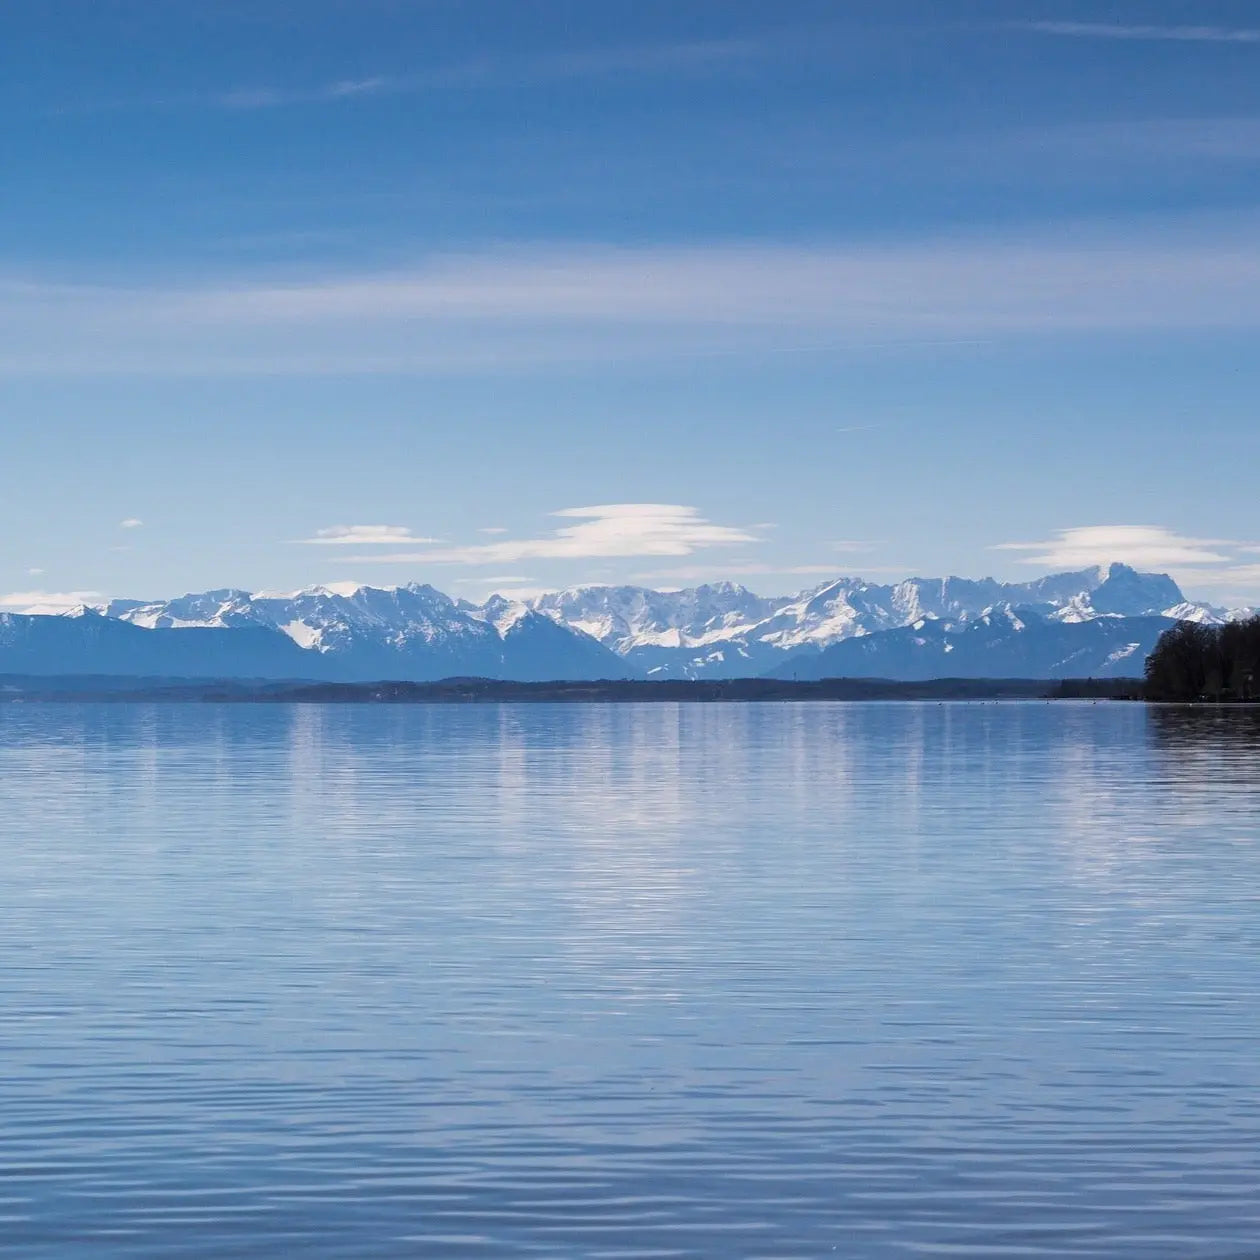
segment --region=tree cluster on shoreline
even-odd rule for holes
[[[1182,621],[1161,636],[1145,664],[1145,699],[1152,701],[1192,702],[1197,701],[1260,701],[1260,614],[1247,619],[1215,626]]]

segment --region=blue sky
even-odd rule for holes
[[[0,99],[6,119],[0,225],[0,607],[97,595],[152,597],[217,586],[286,589],[317,582],[429,582],[461,596],[624,579],[668,587],[727,577],[767,592],[794,590],[838,573],[1018,576],[1115,559],[1173,572],[1191,592],[1233,604],[1260,601],[1260,424],[1260,13],[1253,3],[950,3],[574,2],[51,0],[0,15]]]

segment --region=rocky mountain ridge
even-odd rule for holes
[[[321,681],[425,681],[457,676],[546,681],[564,679],[876,676],[915,679],[942,675],[1046,677],[1137,673],[1160,630],[1179,618],[1219,623],[1236,613],[1188,601],[1171,578],[1116,564],[1010,584],[990,578],[910,578],[888,585],[845,576],[791,596],[765,597],[727,581],[668,592],[633,586],[583,586],[523,600],[497,595],[480,604],[450,598],[430,585],[312,587],[288,594],[223,588],[162,601],[119,600],[56,617],[6,614],[0,620],[0,671],[130,673],[313,679]]]
[[[985,618],[1021,610],[1023,625],[1035,621],[1077,625],[1103,618],[1150,616],[1216,622],[1244,613],[1188,601],[1175,582],[1165,574],[1145,574],[1122,564],[1061,573],[1022,583],[1004,583],[991,578],[911,578],[889,585],[851,577],[839,578],[793,596],[767,600],[735,584],[719,583],[673,593],[634,587],[582,587],[539,597],[525,605],[587,632],[650,677],[729,677],[777,673],[788,657],[808,657],[844,641],[935,621],[941,629],[961,629]]]

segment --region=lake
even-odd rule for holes
[[[746,705],[206,706],[0,705],[0,1254],[24,1257],[795,1256],[1242,1257],[1260,1241],[1260,719],[1254,714],[1082,703],[840,704]]]

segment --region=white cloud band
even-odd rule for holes
[[[1022,562],[1054,569],[1077,569],[1119,561],[1141,568],[1176,568],[1181,566],[1228,564],[1230,557],[1217,549],[1236,545],[1227,540],[1185,537],[1163,527],[1149,526],[1090,526],[1060,530],[1052,539],[1035,542],[1010,542],[996,545],[995,550],[1018,551],[1034,553],[1022,557]]]
[[[318,530],[313,538],[297,540],[306,545],[424,545],[434,543],[440,540],[413,535],[408,527],[387,525],[340,525]]]
[[[568,508],[552,513],[554,517],[577,521],[542,537],[418,551],[347,557],[353,563],[505,565],[528,559],[575,559],[654,556],[687,556],[700,549],[758,541],[755,535],[744,528],[716,524],[705,519],[695,507],[649,503],[635,503]]]
[[[302,282],[131,289],[0,281],[0,374],[244,372],[307,374],[389,371],[511,370],[563,363],[760,352],[785,348],[799,349],[1091,333],[1260,328],[1260,254],[1254,222],[1214,223],[1142,234],[1085,231],[1001,241],[959,237],[901,244],[729,245],[688,248],[534,249],[434,258],[412,269],[379,274],[314,277]]]
[[[1129,24],[1075,21],[1037,21],[1021,25],[1024,29],[1043,34],[1100,39],[1140,41],[1164,41],[1206,43],[1260,43],[1260,29],[1227,27],[1204,25],[1175,25]]]
[[[0,595],[0,611],[15,612],[30,615],[54,615],[66,612],[99,599],[101,593],[94,591],[52,592],[40,591],[26,591]]]

